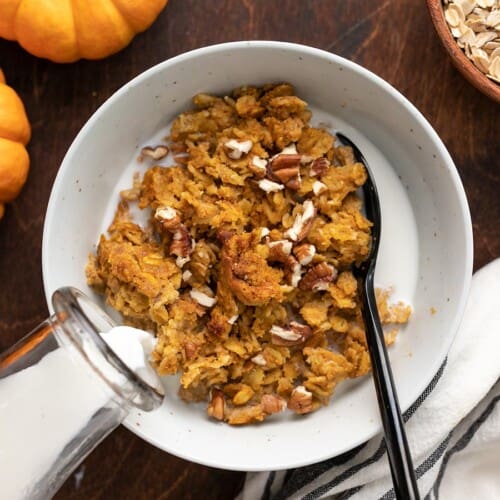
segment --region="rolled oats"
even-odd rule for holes
[[[443,0],[444,6],[444,15],[452,34],[457,40],[458,46],[463,49],[465,54],[482,73],[495,82],[499,83],[498,68],[495,58],[494,52],[500,45],[500,5],[498,0]]]

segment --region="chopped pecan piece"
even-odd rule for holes
[[[215,297],[212,297],[200,291],[201,290],[192,289],[189,293],[191,297],[194,300],[199,304],[205,307],[209,308],[214,306],[217,300]]]
[[[282,184],[268,180],[269,179],[261,179],[258,183],[259,188],[268,193],[272,192],[276,192],[284,189],[285,186]]]
[[[296,144],[292,142],[293,143],[291,143],[282,149],[283,150],[272,158],[274,158],[279,155],[281,154],[285,155],[296,154],[298,153],[296,146]]]
[[[231,425],[241,425],[250,423],[255,422],[259,422],[263,421],[266,415],[261,404],[249,404],[242,407],[227,408],[226,421]]]
[[[231,316],[227,321],[228,324],[233,325],[238,319],[239,315],[238,314],[234,314],[236,315]]]
[[[207,410],[208,415],[218,420],[223,420],[224,416],[224,410],[225,404],[224,399],[224,395],[222,391],[218,389],[211,389],[211,399],[209,404]]]
[[[234,232],[228,230],[222,229],[220,229],[217,233],[216,238],[222,243],[224,243],[230,239],[234,234]]]
[[[272,414],[279,413],[285,410],[287,405],[284,399],[272,394],[263,394],[261,401],[263,409],[267,414]]]
[[[190,260],[190,256],[194,249],[194,241],[190,235],[186,227],[182,223],[175,231],[173,234],[173,240],[169,248],[169,253],[176,256],[176,262],[177,266],[181,268]]]
[[[173,234],[173,239],[170,245],[169,250],[170,255],[176,255],[176,265],[181,268],[190,260],[190,256],[194,249],[194,241],[190,235],[185,225],[181,223],[181,220],[176,210],[168,206],[161,206],[155,212],[155,218],[160,224],[163,229]]]
[[[181,223],[181,220],[178,213],[174,208],[167,206],[162,206],[157,208],[155,212],[155,218],[161,225],[165,230],[169,231],[173,231],[177,229]]]
[[[267,363],[263,355],[261,354],[257,354],[251,358],[251,361],[255,364],[259,365],[260,366],[266,366]]]
[[[297,259],[300,264],[304,266],[310,264],[312,260],[316,253],[316,249],[314,245],[306,243],[297,246],[292,250]]]
[[[295,288],[297,287],[301,279],[302,275],[302,268],[300,264],[295,257],[291,255],[287,257],[284,263],[285,278],[286,278],[289,284]]]
[[[321,262],[310,268],[301,280],[298,287],[302,290],[311,290],[315,291],[322,290],[327,290],[329,285],[337,276],[337,270],[332,266],[325,262]]]
[[[224,143],[224,147],[225,146],[228,152],[228,156],[232,159],[240,159],[243,154],[247,154],[252,148],[253,144],[251,140],[239,141],[234,139],[230,139]]]
[[[286,262],[287,258],[291,253],[292,249],[292,242],[285,240],[277,240],[268,243],[269,251],[269,255],[268,260],[272,261],[281,262]]]
[[[248,166],[249,170],[258,178],[262,178],[265,177],[267,170],[267,165],[268,161],[265,159],[257,156],[253,156],[250,160]]]
[[[288,408],[298,414],[303,414],[311,412],[313,409],[313,402],[312,393],[303,386],[298,386],[293,390],[290,398],[288,401]]]
[[[168,147],[161,145],[154,147],[147,146],[143,148],[142,147],[140,159],[147,157],[151,158],[154,160],[158,160],[162,159],[167,155],[169,151]]]
[[[302,324],[295,321],[293,321],[285,328],[275,325],[273,325],[270,331],[272,343],[279,346],[295,346],[301,344],[311,337],[313,333],[311,328],[307,325]]]
[[[262,239],[266,237],[270,234],[270,230],[266,227],[262,227],[261,229],[260,227],[260,238]]]
[[[327,189],[327,185],[320,181],[315,181],[312,186],[313,192],[316,196],[320,194]]]
[[[306,237],[310,230],[313,222],[316,215],[316,209],[313,204],[311,200],[306,200],[303,205],[303,210],[302,214],[297,215],[291,228],[286,231],[285,235],[293,241],[299,242]]]
[[[193,359],[196,355],[198,347],[191,341],[187,340],[184,344],[184,350],[187,361]]]
[[[315,159],[312,163],[310,169],[310,176],[313,177],[318,176],[316,177],[321,177],[327,172],[329,167],[330,167],[330,162],[327,158],[323,157],[322,157]]]
[[[176,163],[183,165],[187,165],[187,164],[189,161],[189,154],[187,153],[182,153],[175,155],[173,158]]]

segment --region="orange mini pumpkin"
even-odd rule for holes
[[[29,168],[29,157],[25,147],[31,137],[31,130],[23,103],[15,91],[5,83],[4,73],[0,69],[0,218],[4,215],[5,203],[12,201],[18,195],[26,180]]]
[[[81,58],[90,59],[101,59],[125,48],[136,34],[145,30],[151,25],[169,0],[0,0],[0,37],[12,40],[17,40],[24,49],[36,56],[46,58],[56,62],[72,62]]]

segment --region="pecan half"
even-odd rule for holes
[[[272,179],[280,182],[290,189],[296,190],[301,186],[300,169],[300,163],[302,156],[299,154],[279,154],[272,158],[268,165],[268,176]]]
[[[142,148],[141,153],[140,159],[147,157],[151,158],[154,160],[159,160],[164,158],[168,154],[169,150],[167,146],[160,145],[155,147],[145,146],[147,147]]]
[[[316,291],[323,290],[327,290],[329,285],[337,276],[337,270],[332,266],[325,262],[321,262],[310,268],[300,281],[299,286],[300,290],[311,290]]]
[[[318,177],[322,177],[327,171],[330,166],[331,165],[329,160],[325,157],[321,157],[316,159],[312,162],[310,169],[310,176],[313,177],[317,176]]]
[[[309,232],[312,226],[312,224],[316,215],[316,209],[313,204],[311,200],[306,200],[303,205],[303,210],[302,214],[297,215],[291,228],[286,231],[285,236],[294,241],[298,242],[305,238]]]
[[[263,409],[267,414],[272,414],[279,413],[285,410],[287,405],[284,399],[272,394],[263,394],[261,401]]]
[[[287,327],[282,327],[275,325],[272,326],[270,331],[271,335],[271,340],[274,345],[281,346],[295,346],[304,343],[307,339],[311,337],[313,333],[311,328],[307,325],[302,324],[292,320]]]
[[[304,266],[310,264],[312,260],[316,253],[316,249],[314,245],[306,243],[294,247],[293,252],[297,259],[300,264]]]
[[[222,391],[218,389],[211,389],[211,399],[209,404],[207,410],[208,415],[218,420],[223,420],[224,416],[224,410],[225,404],[224,399],[224,395]]]
[[[288,408],[298,414],[303,414],[311,412],[313,409],[313,400],[312,393],[303,386],[298,386],[293,390],[290,398],[288,401]]]

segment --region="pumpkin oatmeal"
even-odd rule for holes
[[[153,359],[160,375],[181,373],[179,395],[186,401],[208,401],[207,412],[212,418],[236,425],[256,422],[287,409],[298,414],[307,414],[327,404],[339,381],[364,375],[370,368],[357,287],[351,268],[367,257],[370,245],[370,223],[362,214],[356,191],[367,180],[363,165],[356,162],[349,147],[335,146],[335,139],[328,131],[310,126],[311,112],[288,84],[236,88],[229,97],[199,94],[193,98],[195,109],[178,115],[171,128],[169,141],[158,154],[172,154],[175,164],[170,167],[152,166],[123,195],[107,235],[101,235],[96,255],[91,255],[87,268],[88,283],[105,296],[107,301],[132,325],[154,331],[158,337]],[[387,343],[395,341],[395,325],[407,322],[411,308],[401,303],[390,305],[388,291],[378,291],[382,320],[389,325]],[[130,202],[152,212],[146,228],[134,223],[128,209]],[[142,153],[154,159],[159,146],[153,146]]]

